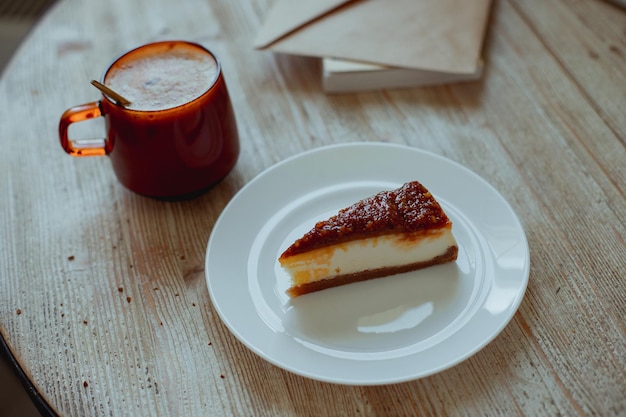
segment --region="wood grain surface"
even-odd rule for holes
[[[589,0],[495,0],[485,45],[486,71],[481,82],[350,95],[325,95],[321,90],[319,60],[252,50],[251,42],[273,1],[62,0],[47,14],[22,45],[0,80],[0,333],[28,379],[53,410],[61,416],[395,416],[626,416],[626,57],[626,12],[608,2]],[[469,359],[446,371],[410,383],[360,387],[316,382],[279,369],[248,350],[224,327],[210,301],[204,274],[206,245],[217,217],[236,192],[263,170],[292,155],[328,144],[360,141],[400,143],[437,153],[458,162],[479,174],[504,195],[521,219],[528,238],[531,257],[530,285],[514,318],[496,339]],[[91,84],[117,55],[140,44],[160,39],[184,39],[202,43],[220,57],[238,120],[242,152],[236,168],[212,190],[194,200],[168,203],[134,195],[118,183],[106,158],[70,158],[59,146],[57,128],[60,115],[68,107],[99,98]],[[86,129],[102,132],[98,124]]]

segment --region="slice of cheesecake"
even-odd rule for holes
[[[297,240],[280,255],[279,262],[292,278],[292,285],[286,293],[293,297],[341,285],[410,271],[457,260],[458,247],[452,232],[452,223],[429,191],[417,181],[412,181],[393,191],[384,191],[341,210],[338,214],[316,224],[314,228]]]

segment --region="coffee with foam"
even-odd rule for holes
[[[200,44],[177,40],[150,43],[131,50],[117,58],[105,72],[103,83],[132,102],[123,106],[105,93],[99,101],[75,106],[65,111],[59,123],[60,142],[64,150],[72,156],[108,156],[116,176],[125,187],[139,194],[161,199],[175,200],[195,197],[208,189],[220,180],[235,166],[240,149],[236,119],[219,61],[211,52]],[[95,118],[104,117],[106,137],[101,141],[72,141],[68,134],[70,125]]]
[[[218,66],[216,61],[210,54],[182,45],[178,45],[163,51],[144,56],[140,55],[132,59],[127,60],[108,72],[104,83],[132,103],[127,107],[134,110],[149,111],[155,111],[173,108],[189,102],[197,98],[207,91],[215,81],[218,73]]]

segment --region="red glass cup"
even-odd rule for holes
[[[139,194],[162,199],[184,199],[199,195],[224,177],[236,164],[240,148],[235,116],[219,61],[210,51],[198,44],[182,41],[166,41],[148,44],[132,50],[115,60],[104,73],[102,83],[106,85],[109,75],[133,66],[138,61],[173,52],[207,57],[215,62],[214,75],[209,75],[205,85],[197,86],[201,94],[187,101],[169,106],[165,104],[156,109],[133,109],[133,97],[125,97],[132,103],[125,107],[104,94],[99,101],[73,107],[65,111],[60,120],[59,133],[61,146],[70,156],[79,157],[108,155],[117,178],[127,188]],[[68,131],[71,124],[91,119],[104,116],[107,137],[96,140],[73,140],[68,137]],[[205,83],[205,81],[193,81],[181,75],[176,83],[195,82]]]

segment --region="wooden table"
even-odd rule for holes
[[[481,82],[373,93],[328,96],[321,92],[318,60],[254,51],[250,44],[272,1],[127,1],[65,0],[58,3],[28,37],[0,81],[0,335],[43,410],[63,416],[182,415],[188,416],[251,415],[255,416],[524,415],[626,416],[626,12],[609,3],[589,0],[495,0],[485,49],[486,71]],[[511,322],[493,342],[459,365],[420,380],[381,386],[350,386],[316,382],[283,370],[252,353],[225,328],[211,302],[204,275],[206,245],[218,216],[235,193],[262,171],[287,157],[328,144],[375,140],[408,145],[448,157],[476,172],[502,193],[522,220],[528,239],[532,263],[527,293]],[[65,155],[58,144],[57,127],[60,112],[73,105],[95,100],[99,96],[90,84],[118,54],[140,44],[165,38],[181,38],[201,43],[220,55],[238,119],[243,152],[236,167],[220,184],[195,200],[167,203],[137,196],[117,183],[107,158],[75,159]]]

